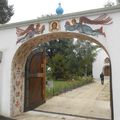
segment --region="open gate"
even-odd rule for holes
[[[37,107],[45,102],[45,80],[46,66],[46,62],[45,51],[43,50],[37,49],[33,51],[29,56],[26,63],[25,70],[25,94],[24,107],[24,111],[27,111],[33,109]]]

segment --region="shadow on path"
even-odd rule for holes
[[[7,118],[9,117],[0,116],[0,120],[14,120],[16,119]]]

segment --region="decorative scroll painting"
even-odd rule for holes
[[[106,36],[105,32],[103,32],[103,28],[102,26],[98,27],[100,28],[94,29],[90,26],[89,27],[89,23],[91,25],[95,24],[93,25],[107,25],[112,24],[112,19],[108,16],[105,14],[104,14],[100,16],[95,19],[92,20],[86,17],[82,16],[79,18],[79,22],[78,23],[76,19],[72,19],[71,21],[66,21],[65,24],[65,30],[68,31],[78,31],[79,33],[83,33],[89,35],[95,36],[102,35],[105,37],[106,37]]]
[[[45,29],[45,25],[40,25],[40,23],[35,24],[37,25],[34,24],[30,24],[25,30],[18,27],[16,27],[16,33],[18,38],[16,44],[22,42],[26,41],[31,38],[38,34],[42,34],[43,33]]]

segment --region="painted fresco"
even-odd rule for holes
[[[60,26],[59,21],[55,20],[57,21],[51,21],[49,24],[49,31],[52,32],[56,32],[60,30]]]
[[[103,30],[103,26],[98,27],[100,28],[94,29],[90,26],[89,27],[89,23],[91,25],[95,24],[93,25],[107,25],[112,24],[112,19],[105,14],[104,14],[100,16],[95,19],[92,20],[86,17],[82,16],[79,18],[79,22],[78,23],[76,19],[73,19],[65,22],[65,30],[68,31],[78,31],[79,33],[83,33],[89,35],[95,36],[102,35],[105,37],[106,37],[105,31],[104,33]]]
[[[80,33],[82,33],[88,35],[94,36],[103,35],[105,38],[106,36],[106,35],[104,31],[103,30],[103,25],[107,25],[112,24],[112,19],[106,14],[104,14],[92,20],[84,16],[82,16],[78,18],[75,19],[75,18],[66,21],[64,27],[66,31],[76,31]],[[19,43],[25,42],[26,41],[31,38],[32,38],[36,35],[40,34],[44,34],[43,33],[45,29],[45,25],[40,25],[40,23],[36,23],[38,24],[30,24],[25,30],[18,27],[16,27],[17,40],[16,44]],[[49,24],[49,28],[48,28],[50,32],[55,32],[59,31],[61,26],[60,25],[58,20],[54,21],[51,21]],[[92,25],[100,25],[102,25],[97,28],[96,27],[96,26],[93,29]]]
[[[40,23],[35,24],[37,25],[34,24],[30,24],[25,30],[18,27],[16,27],[16,33],[18,38],[16,44],[22,42],[26,41],[31,38],[38,34],[42,34],[43,33],[45,29],[45,25],[40,25]]]

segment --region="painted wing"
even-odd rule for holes
[[[100,16],[95,19],[92,20],[84,16],[80,17],[79,20],[81,24],[85,23],[90,24],[97,24],[95,25],[99,24],[106,25],[112,24],[112,18],[109,17],[105,14],[104,14]]]

